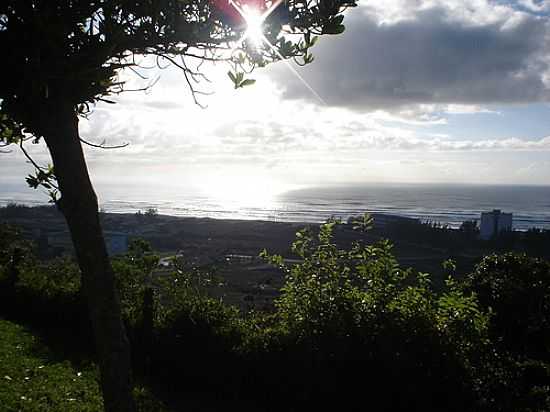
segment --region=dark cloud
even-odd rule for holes
[[[543,77],[548,68],[548,36],[550,24],[546,18],[525,15],[517,21],[477,24],[453,19],[448,10],[439,7],[418,12],[412,19],[382,24],[373,16],[352,12],[346,17],[347,31],[343,36],[322,39],[313,51],[317,61],[301,70],[301,74],[329,105],[360,109],[395,108],[422,103],[456,103],[471,104],[536,102],[550,100],[550,91],[544,86]],[[315,99],[312,95],[288,69],[282,66],[272,68],[271,76],[285,88],[284,97],[292,99]]]

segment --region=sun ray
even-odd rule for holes
[[[273,1],[270,7],[261,14],[258,13],[258,10],[254,10],[248,7],[245,9],[238,4],[233,0],[227,0],[233,6],[243,18],[247,25],[247,29],[232,51],[233,52],[237,49],[238,45],[248,38],[259,47],[263,43],[267,44],[270,49],[284,62],[287,67],[300,81],[314,96],[321,104],[326,105],[325,101],[323,99],[313,88],[298,72],[279,52],[263,34],[262,25],[266,18],[281,4],[283,0],[277,0]]]
[[[326,103],[323,99],[313,88],[299,73],[280,53],[263,35],[263,40],[274,53],[276,53],[279,58],[284,62],[286,66],[302,83],[314,96],[322,105],[326,105]]]

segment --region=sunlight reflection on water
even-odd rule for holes
[[[479,219],[480,212],[498,208],[514,214],[514,228],[521,230],[531,227],[550,228],[550,187],[522,186],[426,185],[369,185],[323,188],[314,188],[286,191],[284,186],[257,179],[248,186],[232,179],[222,179],[210,182],[199,191],[163,190],[157,186],[130,190],[126,187],[112,187],[99,193],[101,208],[107,212],[132,213],[150,208],[157,208],[159,213],[177,216],[300,222],[321,222],[333,215],[344,219],[367,211],[385,213],[436,221],[456,227],[465,220]],[[4,190],[0,196],[0,206],[15,201],[26,204],[47,204],[47,197],[39,192],[28,190]]]

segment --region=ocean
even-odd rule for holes
[[[153,187],[135,191],[122,187],[99,191],[101,208],[106,212],[129,213],[155,208],[162,214],[178,216],[206,217],[224,219],[247,219],[292,222],[321,222],[332,216],[343,218],[368,212],[375,212],[417,218],[457,227],[465,220],[479,219],[481,212],[496,209],[513,213],[514,230],[524,230],[533,227],[550,229],[550,186],[490,185],[428,184],[398,184],[392,183],[321,187],[313,187],[285,192],[265,199],[243,198],[239,199],[219,198],[198,194],[183,194],[178,191],[157,190]],[[47,203],[47,197],[42,193],[19,186],[3,185],[0,195],[0,206],[13,202],[34,205]]]

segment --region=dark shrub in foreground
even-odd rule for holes
[[[550,402],[550,262],[522,255],[507,253],[508,254],[486,256],[465,280],[464,288],[477,294],[480,305],[484,310],[492,313],[489,330],[493,343],[500,354],[502,366],[506,371],[505,379],[496,383],[495,391],[499,391],[498,399],[511,410],[522,410],[537,411],[548,410]]]
[[[85,304],[80,295],[80,273],[77,265],[69,259],[61,258],[45,262],[38,261],[32,251],[32,245],[28,242],[21,240],[16,229],[6,225],[0,225],[0,302],[0,313],[14,320],[24,323],[31,323],[52,336],[67,334],[68,329],[73,331],[69,334],[73,340],[79,340],[79,344],[89,347],[90,337],[90,329]]]
[[[510,255],[486,258],[471,275],[466,286],[448,280],[445,289],[437,294],[432,291],[429,275],[401,268],[393,256],[388,241],[366,246],[358,242],[348,249],[339,249],[331,237],[337,222],[329,222],[321,227],[317,237],[300,230],[292,247],[303,262],[289,267],[280,256],[263,255],[285,273],[286,281],[274,313],[243,313],[208,296],[207,291],[214,279],[207,274],[178,265],[172,274],[155,275],[158,260],[145,243],[135,243],[127,256],[114,259],[123,310],[133,347],[135,371],[163,390],[180,399],[203,397],[237,400],[244,410],[289,411],[293,410],[452,411],[540,411],[548,409],[547,388],[539,383],[544,374],[547,356],[537,334],[547,326],[547,314],[524,308],[530,315],[512,323],[514,329],[507,330],[506,316],[515,319],[516,309],[504,296],[513,296],[512,301],[527,299],[532,287],[539,306],[547,309],[547,294],[534,291],[540,286],[545,290],[547,264]],[[2,314],[8,311],[32,323],[55,326],[55,333],[74,340],[74,333],[89,337],[89,323],[82,307],[78,271],[70,261],[57,260],[46,264],[34,262],[30,257],[17,265],[19,279],[13,289],[2,288],[13,304],[0,303]],[[9,254],[0,255],[0,281],[5,285],[12,266]],[[517,344],[514,330],[528,335],[529,339]],[[521,285],[522,292],[504,293],[511,285]],[[80,348],[90,353],[89,345],[82,344]],[[147,293],[155,292],[148,304]],[[365,219],[358,227],[369,224]]]
[[[491,323],[491,332],[495,339],[507,350],[520,355],[550,362],[550,263],[543,260],[515,254],[508,254],[486,256],[466,279],[466,287],[477,294],[480,305],[485,309],[494,312]]]

